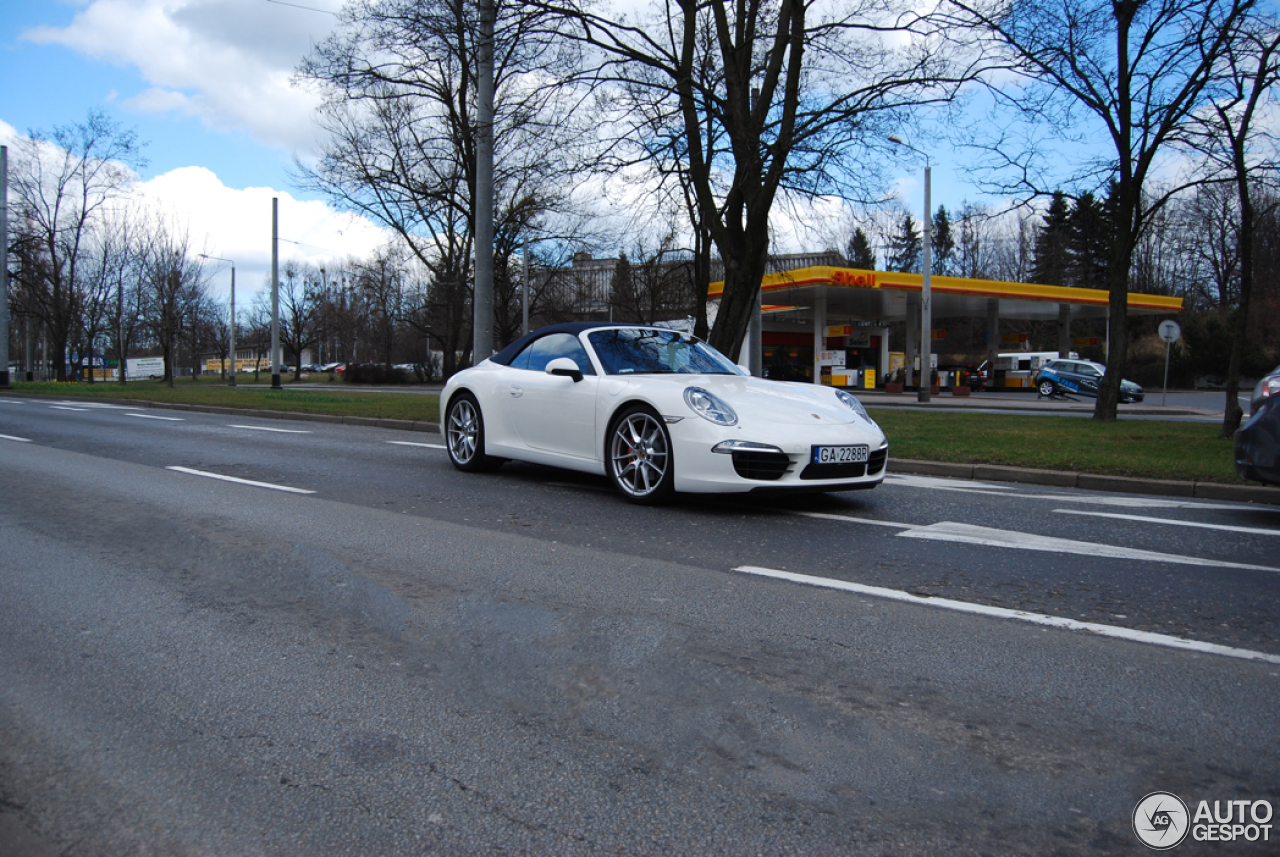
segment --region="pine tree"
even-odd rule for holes
[[[1038,231],[1035,241],[1032,281],[1039,284],[1065,286],[1070,285],[1072,255],[1071,244],[1070,210],[1063,191],[1055,191],[1041,227]]]
[[[869,238],[862,228],[857,227],[846,248],[846,257],[853,268],[865,270],[875,270],[876,262],[876,257]]]
[[[901,222],[898,231],[890,240],[890,254],[887,266],[889,270],[900,272],[920,272],[921,266],[922,240],[916,223],[910,213],[905,213]]]
[[[944,206],[940,205],[933,219],[931,239],[933,273],[940,275],[950,275],[954,266],[956,245],[948,214]]]
[[[1071,285],[1081,288],[1106,289],[1114,235],[1114,229],[1111,200],[1100,201],[1091,193],[1086,192],[1076,202],[1069,219],[1070,275]]]

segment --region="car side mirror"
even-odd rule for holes
[[[737,368],[741,371],[743,375],[751,376],[751,371],[749,367],[742,364],[737,364]]]
[[[564,377],[570,377],[574,383],[582,381],[584,376],[575,361],[567,357],[557,357],[550,361],[545,368],[545,372],[550,375]]]

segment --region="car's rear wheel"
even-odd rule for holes
[[[654,505],[669,501],[674,494],[674,464],[669,433],[661,418],[644,406],[633,406],[622,411],[611,424],[607,445],[608,472],[614,485],[629,502],[646,505]]]
[[[1055,394],[1055,386],[1052,381],[1046,380],[1041,380],[1038,386],[1038,391],[1041,396],[1049,397]]]
[[[486,455],[484,451],[485,437],[483,415],[475,398],[469,392],[461,392],[450,403],[446,419],[446,444],[449,457],[454,466],[463,471],[476,472],[491,470],[500,465],[503,461]]]

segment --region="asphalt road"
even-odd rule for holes
[[[432,434],[0,398],[0,854],[751,853],[1142,853],[1129,817],[1143,794],[1166,789],[1187,800],[1280,799],[1279,509],[1241,505],[894,476],[876,491],[794,499],[688,498],[661,510],[624,505],[600,479],[518,464],[481,477],[455,472]],[[1274,843],[1187,844],[1179,853],[1276,853]],[[978,615],[949,608],[948,601],[1034,615]],[[1094,632],[1051,627],[1054,619],[1092,623]]]

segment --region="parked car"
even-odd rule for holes
[[[1236,432],[1234,440],[1234,458],[1237,472],[1240,477],[1274,485],[1280,485],[1280,366],[1263,378],[1255,388],[1251,399],[1249,420]]]
[[[451,462],[462,471],[490,470],[509,458],[605,475],[627,501],[656,505],[678,492],[833,491],[873,488],[885,478],[888,439],[854,396],[842,390],[753,378],[701,340],[671,329],[597,322],[579,322],[551,326],[529,334],[476,366],[451,376],[442,393],[442,430]]]
[[[1106,371],[1106,367],[1093,361],[1057,359],[1046,362],[1039,370],[1033,381],[1041,397],[1062,394],[1071,394],[1097,398],[1099,385]],[[1123,403],[1134,403],[1143,401],[1145,393],[1142,387],[1128,380],[1122,380],[1119,400]]]

